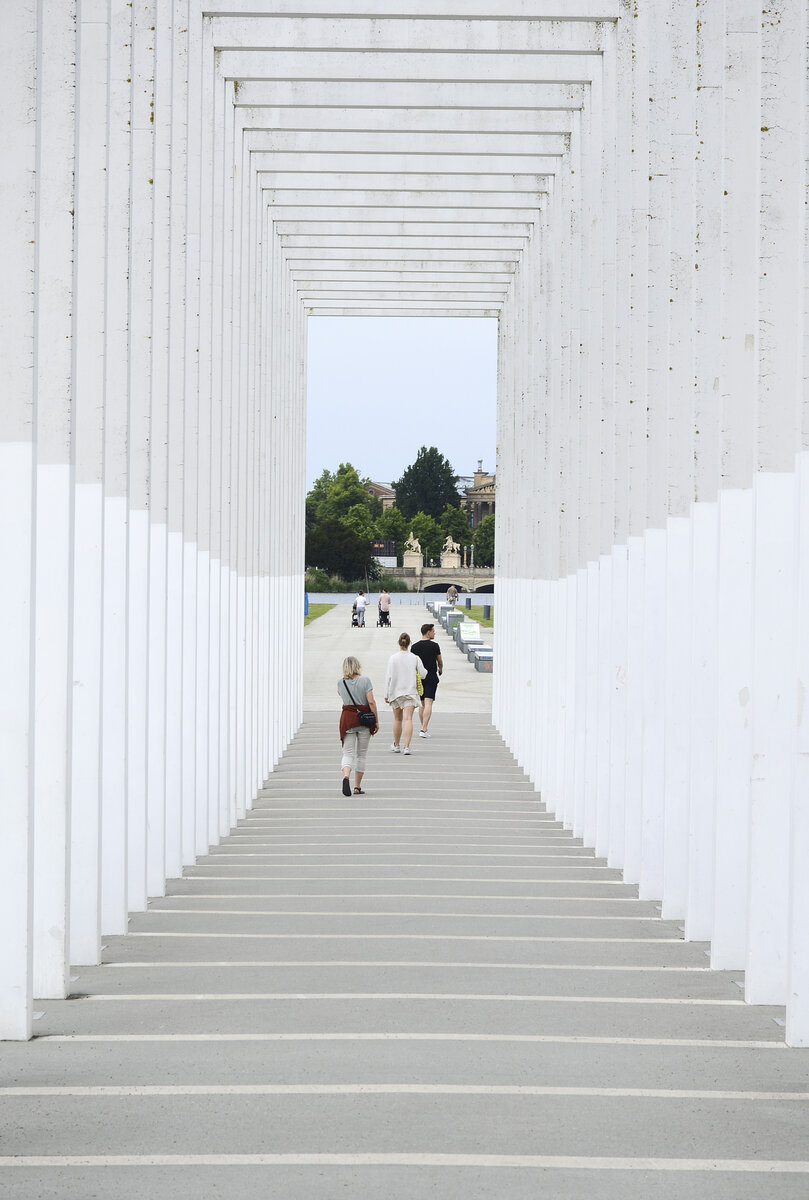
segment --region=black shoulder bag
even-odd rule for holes
[[[360,726],[372,729],[376,726],[376,719],[375,715],[372,711],[366,712],[359,711],[359,707],[353,699],[353,695],[350,690],[347,680],[344,677],[343,682],[354,706],[357,710],[357,713]]]

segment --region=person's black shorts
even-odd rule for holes
[[[437,674],[429,673],[422,681],[424,698],[435,699],[439,678]]]

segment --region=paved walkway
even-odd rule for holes
[[[426,608],[419,606],[394,606],[391,611],[391,628],[376,628],[377,612],[375,604],[367,611],[365,628],[351,628],[351,605],[340,604],[306,627],[306,652],[304,670],[304,706],[307,711],[334,711],[337,704],[336,683],[340,676],[343,658],[350,653],[358,657],[374,684],[380,711],[386,708],[383,702],[386,667],[389,656],[398,649],[398,636],[405,630],[414,642],[420,639],[420,626],[429,621],[436,625],[436,640],[442,651],[445,669],[438,688],[433,721],[443,712],[464,712],[491,713],[492,675],[477,672]],[[486,630],[485,635],[489,644],[494,644],[492,630]]]
[[[335,712],[311,712],[253,811],[225,841],[106,946],[104,967],[79,969],[71,1001],[45,1003],[35,1042],[0,1046],[0,1194],[12,1200],[266,1198],[289,1200],[534,1200],[538,1197],[650,1200],[804,1200],[809,1192],[809,1054],[784,1049],[778,1009],[745,1007],[734,974],[709,971],[703,945],[683,942],[681,932],[547,815],[483,713],[448,713],[436,714],[436,736],[407,758],[390,753],[384,734],[371,746],[364,799],[341,796]]]

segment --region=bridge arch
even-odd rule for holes
[[[809,1044],[809,878],[801,867],[809,838],[803,695],[809,683],[809,634],[803,621],[809,581],[805,158],[806,3],[784,0],[773,23],[707,3],[701,9],[621,0],[575,0],[565,21],[550,0],[383,0],[342,2],[223,0],[210,15],[198,1],[114,3],[99,18],[74,0],[19,0],[2,14],[10,45],[6,125],[14,134],[0,182],[5,222],[0,341],[7,399],[0,412],[0,662],[0,757],[7,808],[0,872],[0,905],[11,927],[0,977],[0,1036],[30,1037],[33,995],[64,995],[71,961],[98,961],[101,929],[112,932],[244,812],[301,719],[305,345],[308,314],[497,316],[499,321],[497,555],[498,633],[493,720],[551,808],[695,938],[711,940],[714,966],[745,967],[749,1001],[788,1004],[788,1039]]]

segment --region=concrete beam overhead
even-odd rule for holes
[[[437,270],[431,265],[424,264],[421,269],[400,268],[394,265],[376,270],[369,270],[358,265],[355,271],[333,271],[327,268],[289,269],[291,277],[298,282],[317,281],[319,285],[331,287],[338,283],[344,283],[352,287],[360,283],[395,282],[400,281],[404,283],[413,280],[429,280],[436,283],[489,284],[508,285],[513,277],[513,273],[491,271]]]
[[[444,317],[499,318],[502,307],[445,306],[429,307],[415,303],[404,302],[393,305],[387,304],[376,306],[360,302],[355,305],[334,303],[330,305],[315,303],[305,306],[306,314],[312,316],[332,316],[355,317],[371,316],[388,317]]]
[[[294,47],[295,51],[310,54],[321,52],[337,53],[361,47],[364,52],[493,54],[577,55],[602,53],[613,23],[596,21],[510,21],[460,22],[435,15],[423,20],[413,16],[395,17],[293,16],[267,12],[250,16],[210,17],[207,34],[216,51],[223,53],[244,49],[254,52],[273,52]]]
[[[529,175],[494,174],[469,172],[446,173],[438,171],[425,173],[415,171],[411,173],[305,171],[283,172],[259,168],[256,173],[262,186],[267,192],[305,194],[326,192],[337,195],[362,193],[366,195],[384,193],[435,195],[439,201],[447,194],[463,194],[469,197],[479,196],[487,202],[492,195],[513,197],[519,202],[521,198],[538,195],[548,190],[549,174]]]
[[[307,268],[315,261],[321,262],[333,271],[363,269],[386,269],[392,265],[396,269],[459,269],[464,268],[474,270],[515,270],[520,257],[520,251],[507,252],[491,250],[470,250],[463,254],[449,249],[442,250],[413,247],[409,249],[389,247],[370,248],[349,256],[344,249],[304,248],[297,247],[293,252],[284,254],[284,260],[291,269]]]
[[[459,134],[457,138],[448,134],[408,134],[407,139],[397,138],[394,132],[368,138],[367,149],[337,134],[328,132],[316,134],[307,131],[299,138],[285,136],[287,146],[279,145],[277,136],[252,130],[245,135],[245,145],[257,167],[278,170],[334,170],[338,172],[411,172],[415,170],[453,170],[460,173],[480,171],[514,175],[531,171],[533,162],[542,163],[555,160],[570,149],[569,139],[545,134],[513,143],[515,152],[509,149],[508,134],[483,138],[470,134]]]
[[[493,13],[490,0],[406,0],[406,12],[415,18],[444,18],[462,21],[502,21],[506,19],[522,22],[528,20],[567,21],[616,20],[620,10],[619,0],[575,0],[575,5],[562,0],[498,0],[497,12]],[[266,15],[266,0],[220,0],[215,4],[201,6],[201,11],[204,17],[239,16],[246,14]],[[313,16],[334,15],[335,0],[272,0],[277,14],[298,16],[304,14]],[[401,0],[374,0],[373,15],[382,19],[400,17],[405,7]],[[369,0],[339,0],[339,15],[366,17],[369,11]]]
[[[325,105],[321,107],[290,107],[275,105],[243,105],[236,96],[238,119],[241,125],[255,132],[276,133],[280,131],[344,133],[355,134],[378,131],[397,137],[401,134],[438,133],[445,136],[460,133],[482,135],[487,133],[502,134],[506,123],[510,135],[564,135],[570,133],[572,126],[572,110],[510,109],[506,121],[502,110],[496,107],[476,110],[392,108],[351,108]]]
[[[349,205],[345,203],[330,206],[316,200],[310,205],[291,202],[289,197],[272,203],[265,194],[264,198],[271,213],[271,219],[277,222],[293,222],[301,226],[308,222],[325,223],[338,230],[342,224],[391,223],[398,225],[412,223],[426,228],[431,222],[438,225],[454,224],[461,231],[473,232],[489,226],[501,228],[505,225],[531,225],[537,214],[536,207],[491,207],[479,208],[473,203],[455,204],[449,198],[443,207],[378,203],[363,205]],[[453,213],[458,214],[454,221],[450,219]]]
[[[508,294],[508,287],[488,286],[484,284],[471,284],[467,286],[460,284],[449,285],[438,281],[412,282],[391,282],[389,286],[383,279],[374,283],[359,283],[353,286],[350,280],[337,285],[325,282],[321,284],[316,281],[302,281],[296,285],[296,293],[303,298],[339,299],[344,297],[355,296],[365,299],[390,299],[398,297],[414,299],[468,300],[503,303]]]
[[[443,235],[411,233],[337,233],[326,230],[321,234],[311,233],[303,234],[276,230],[282,245],[306,253],[320,249],[339,251],[360,249],[369,253],[380,251],[384,256],[388,249],[410,252],[428,251],[440,255],[445,251],[452,255],[462,255],[471,250],[476,256],[506,254],[518,257],[527,244],[528,230],[522,235],[504,234],[498,237],[453,232],[449,225]]]
[[[278,47],[272,50],[248,49],[216,52],[217,72],[222,79],[238,81],[257,80],[282,80],[289,83],[298,80],[350,81],[357,80],[397,82],[467,82],[476,84],[520,82],[527,83],[556,83],[570,85],[590,83],[600,69],[601,55],[597,53],[553,55],[506,53],[500,54],[457,54],[441,52],[429,53],[421,50],[408,53],[365,50],[303,51],[293,47]]]
[[[478,80],[448,81],[439,79],[415,81],[380,79],[323,79],[285,80],[273,78],[239,76],[233,80],[233,102],[236,107],[263,105],[283,106],[289,109],[335,107],[379,112],[408,110],[429,112],[442,111],[470,113],[477,111],[523,112],[528,111],[544,112],[557,110],[562,113],[581,110],[590,88],[588,83],[564,83],[539,80],[524,81],[504,80],[496,82]]]

